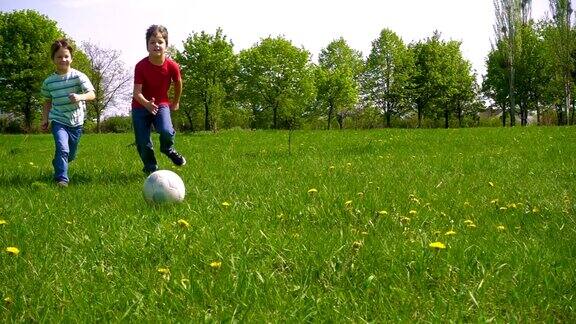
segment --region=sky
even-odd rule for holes
[[[219,26],[233,44],[236,52],[253,46],[263,38],[281,36],[291,41],[294,46],[308,50],[315,62],[320,51],[332,41],[341,37],[345,39],[349,46],[359,51],[366,57],[371,49],[371,43],[378,37],[381,30],[387,28],[399,35],[406,44],[427,39],[436,29],[440,32],[443,40],[456,40],[462,43],[461,48],[464,58],[471,62],[473,70],[479,77],[485,73],[484,62],[494,38],[493,26],[495,19],[493,0],[261,0],[46,0],[0,0],[0,11],[6,12],[23,9],[33,9],[56,21],[59,28],[80,44],[84,41],[88,41],[102,48],[120,51],[122,59],[128,70],[132,70],[136,62],[147,55],[145,37],[145,31],[151,24],[160,24],[168,27],[170,44],[182,51],[182,44],[192,33],[204,31],[213,35]],[[548,14],[549,0],[532,0],[532,15],[537,21]]]

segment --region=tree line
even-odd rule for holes
[[[407,44],[391,29],[383,29],[374,41],[366,58],[341,38],[333,40],[317,55],[317,62],[313,62],[311,53],[281,36],[264,38],[252,47],[236,53],[232,42],[220,28],[213,33],[192,32],[184,42],[181,51],[171,46],[168,53],[181,65],[184,88],[179,111],[173,114],[175,125],[181,130],[197,131],[202,130],[214,131],[234,127],[261,129],[411,127],[463,127],[494,124],[505,126],[527,125],[531,118],[538,124],[574,124],[573,84],[576,79],[576,37],[570,0],[550,0],[552,18],[536,22],[530,18],[530,0],[494,0],[496,19],[492,48],[486,59],[486,72],[480,84],[468,61],[463,56],[458,41],[442,39],[441,33],[435,30],[429,38]],[[42,80],[54,70],[48,54],[50,44],[54,39],[67,36],[53,21],[33,10],[23,10],[0,14],[0,125],[15,121],[24,130],[33,131],[42,105],[39,90]],[[84,41],[75,53],[74,66],[88,75],[96,88],[97,99],[88,106],[88,115],[98,131],[106,113],[113,114],[112,109],[130,101],[131,91],[131,74],[119,59],[119,52],[103,49]]]
[[[535,115],[537,124],[551,122],[560,125],[574,124],[574,83],[576,79],[576,30],[573,19],[574,14],[570,0],[549,0],[549,5],[551,18],[536,23],[531,18],[531,0],[494,0],[496,23],[494,27],[495,41],[486,60],[487,71],[481,89],[485,96],[491,100],[493,106],[503,112],[502,124],[515,125],[518,118],[522,125],[527,125],[529,115]]]

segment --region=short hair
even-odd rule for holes
[[[62,48],[65,48],[69,50],[71,57],[72,55],[74,50],[72,46],[68,40],[64,38],[54,41],[54,42],[51,46],[51,58],[54,59],[54,57],[57,51]]]
[[[147,46],[150,39],[153,36],[157,33],[160,33],[166,42],[166,45],[168,45],[168,32],[167,28],[161,25],[152,25],[147,29],[146,34],[146,42]]]

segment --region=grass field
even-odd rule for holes
[[[58,188],[51,182],[53,141],[50,135],[0,136],[0,293],[0,317],[6,321],[79,322],[111,321],[370,322],[576,322],[576,128],[526,128],[511,129],[398,130],[293,132],[291,155],[286,132],[242,131],[177,135],[177,148],[187,157],[188,165],[175,170],[165,156],[157,155],[161,166],[178,172],[186,184],[188,193],[182,205],[148,206],[142,198],[143,175],[131,134],[83,136],[78,157],[70,166],[70,187]]]

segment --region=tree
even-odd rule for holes
[[[318,68],[316,70],[316,77],[317,101],[322,110],[322,115],[326,115],[327,119],[327,129],[330,129],[331,121],[336,114],[341,114],[344,110],[353,106],[358,102],[359,92],[358,76],[361,70],[363,64],[361,53],[350,48],[344,39],[340,39],[333,41],[325,48],[320,51]]]
[[[523,78],[522,82],[525,87],[530,77],[525,72],[527,66],[523,65],[526,61],[523,36],[530,36],[525,33],[531,29],[530,24],[531,0],[494,0],[494,4],[496,15],[496,21],[494,28],[496,39],[506,59],[506,69],[508,73],[508,86],[509,102],[510,126],[514,126],[516,122],[516,106],[519,105],[520,109],[521,124],[526,126],[527,120],[527,99],[524,93],[519,93],[519,85],[518,78]],[[524,91],[528,90],[525,88],[520,91]]]
[[[450,64],[447,64],[449,82],[451,91],[449,91],[448,100],[444,107],[445,128],[449,128],[449,121],[451,112],[455,113],[458,120],[458,126],[462,128],[464,115],[468,113],[477,114],[477,103],[478,87],[475,76],[471,71],[471,64],[463,58],[460,48],[460,42],[452,41],[447,43],[447,49],[449,54],[446,58]]]
[[[494,27],[497,42],[501,43],[503,49],[506,56],[506,65],[508,73],[509,91],[509,99],[510,105],[508,110],[510,115],[510,125],[515,126],[516,97],[515,80],[517,59],[521,54],[521,39],[517,31],[521,25],[522,8],[526,8],[528,1],[522,0],[494,0],[494,4],[496,16],[496,23]]]
[[[403,112],[402,107],[405,107],[410,97],[409,92],[411,79],[414,68],[414,63],[411,53],[397,34],[387,28],[381,31],[379,38],[372,42],[372,49],[366,63],[366,68],[363,79],[363,87],[366,93],[367,98],[380,112],[385,119],[386,128],[391,126],[391,117],[394,115],[399,115]]]
[[[436,120],[444,118],[444,127],[448,127],[451,115],[456,114],[460,118],[463,107],[469,107],[471,102],[475,100],[475,90],[474,77],[471,72],[471,64],[463,58],[460,48],[460,42],[454,41],[441,41],[439,32],[435,31],[432,37],[423,42],[416,43],[412,47],[414,54],[416,68],[413,78],[415,102],[418,114],[418,126],[421,127],[421,120],[425,115]]]
[[[574,32],[572,24],[572,18],[573,10],[571,6],[571,0],[550,0],[550,10],[552,17],[552,23],[554,28],[549,29],[547,38],[549,46],[548,48],[552,54],[555,65],[555,69],[563,81],[565,124],[568,124],[570,119],[568,118],[572,101],[571,96],[573,88],[573,80],[572,75],[575,69],[575,63],[573,54],[576,50],[576,42],[574,39]],[[572,109],[572,115],[574,115],[574,109]],[[559,123],[563,122],[559,117]]]
[[[497,107],[501,109],[502,113],[502,127],[506,126],[506,117],[510,87],[508,79],[506,52],[502,49],[502,43],[500,42],[495,45],[493,44],[486,60],[486,66],[487,72],[483,79],[482,90],[485,95],[494,102]]]
[[[90,42],[83,42],[82,46],[90,64],[90,68],[86,73],[94,86],[95,90],[96,99],[87,103],[88,115],[96,118],[96,131],[100,132],[100,123],[104,112],[108,111],[114,108],[118,109],[121,104],[129,103],[132,96],[132,75],[128,73],[123,63],[120,59],[121,52],[114,50],[104,49]]]
[[[184,43],[184,50],[176,55],[176,59],[182,67],[183,77],[185,85],[182,96],[181,110],[185,113],[192,130],[193,128],[193,116],[197,110],[202,109],[204,113],[204,130],[216,130],[221,110],[232,102],[236,85],[237,57],[233,52],[233,45],[231,41],[227,40],[220,27],[213,36],[204,32],[191,34]]]
[[[546,56],[544,42],[531,23],[522,25],[519,31],[522,41],[522,55],[517,58],[517,81],[516,89],[518,97],[518,101],[521,125],[526,126],[528,122],[528,115],[531,111],[536,110],[538,124],[540,121],[540,103],[543,98],[544,89],[546,85],[550,84],[551,79],[550,74],[549,61]]]
[[[305,108],[310,106],[312,101],[315,97],[315,92],[309,52],[303,49],[296,48],[291,42],[281,37],[273,38],[267,37],[253,47],[240,52],[239,57],[240,68],[239,73],[240,89],[242,98],[252,107],[255,117],[263,113],[270,112],[272,116],[271,127],[277,130],[281,126],[291,129],[296,125],[302,115]],[[266,124],[271,125],[265,119]]]
[[[0,12],[0,100],[4,106],[0,108],[3,112],[10,112],[23,117],[25,129],[30,131],[35,117],[44,101],[39,92],[43,81],[55,69],[50,57],[50,46],[53,41],[64,36],[63,32],[58,29],[55,22],[33,10],[22,10],[8,13]]]

